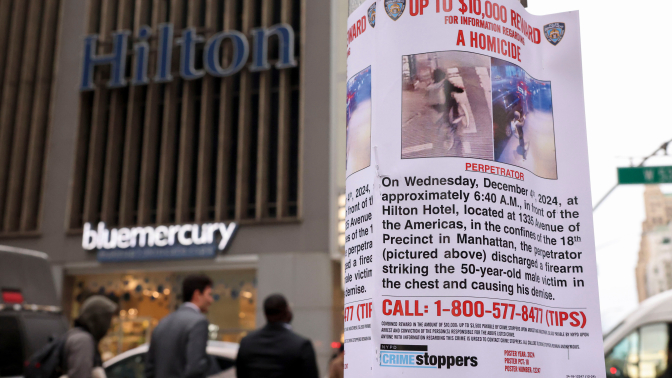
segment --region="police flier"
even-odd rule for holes
[[[530,15],[516,0],[368,0],[354,11],[348,21],[345,289],[345,377],[443,377],[448,375],[482,377],[534,374],[545,377],[605,377],[597,281],[582,78],[579,14],[572,12],[541,16]]]

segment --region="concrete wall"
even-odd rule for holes
[[[357,9],[357,7],[366,1],[367,0],[348,0],[349,10],[349,14],[353,12],[353,11]]]
[[[311,339],[317,353],[321,376],[328,374],[328,364],[331,353],[330,343],[335,339],[332,330],[332,295],[333,291],[331,261],[328,255],[320,252],[314,253],[277,253],[261,255],[258,264],[258,296],[259,300],[256,319],[258,325],[262,326],[266,323],[263,312],[263,298],[274,293],[281,293],[286,296],[294,313],[293,328],[296,332]]]

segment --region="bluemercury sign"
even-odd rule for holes
[[[214,35],[207,40],[196,32],[195,27],[182,30],[181,37],[174,40],[174,26],[168,22],[158,25],[158,48],[155,74],[153,81],[159,83],[172,81],[172,52],[175,45],[181,46],[179,74],[184,80],[193,80],[203,77],[206,73],[218,77],[227,77],[237,73],[247,64],[250,53],[250,44],[246,35],[238,31],[223,31]],[[80,91],[86,91],[95,89],[93,78],[95,66],[111,65],[111,75],[106,87],[115,88],[127,86],[126,71],[129,37],[132,33],[128,30],[119,30],[111,34],[113,49],[111,54],[101,55],[96,54],[99,35],[93,34],[85,37]],[[275,66],[279,70],[298,66],[294,56],[295,46],[294,30],[291,25],[282,23],[266,28],[256,28],[251,30],[252,50],[252,61],[249,67],[250,71],[263,71],[271,68],[268,58],[268,42],[270,37],[275,36],[279,37],[279,56]],[[148,41],[152,35],[150,26],[142,26],[138,33],[137,40],[132,46],[135,57],[131,85],[145,85],[149,83],[148,70],[150,46]],[[231,59],[225,67],[222,66],[222,43],[227,40],[231,41],[233,48]],[[203,43],[203,67],[199,69],[195,68],[197,45]]]
[[[228,223],[217,223],[176,225],[151,227],[152,226],[140,227],[107,229],[104,223],[100,222],[95,230],[89,222],[84,225],[82,247],[86,250],[98,250],[98,259],[105,262],[118,261],[153,260],[215,257],[217,250],[224,251],[238,228],[235,222]]]
[[[348,19],[346,126],[346,192],[344,286],[345,378],[468,377],[472,378],[528,376],[547,377],[605,377],[605,368],[597,278],[584,106],[578,11],[544,16],[530,15],[517,0],[365,0]],[[620,180],[672,182],[672,170],[640,168],[635,172],[621,172]],[[373,6],[386,9],[373,26],[366,19]]]

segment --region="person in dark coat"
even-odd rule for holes
[[[68,378],[91,378],[95,368],[101,368],[102,362],[98,347],[101,340],[106,334],[111,325],[112,319],[117,310],[117,305],[106,297],[99,295],[94,295],[84,302],[80,310],[80,314],[74,323],[74,327],[67,333],[63,351],[64,370]]]
[[[447,124],[450,124],[449,117],[449,112],[453,110],[453,117],[458,117],[457,101],[453,95],[459,93],[464,93],[464,88],[458,86],[451,83],[446,77],[446,73],[441,69],[437,68],[432,72],[432,76],[434,83],[438,83],[443,82],[443,91],[445,99],[445,103],[442,110]]]
[[[210,369],[210,360],[206,353],[209,322],[204,315],[213,301],[212,292],[212,280],[203,274],[186,277],[183,283],[183,295],[184,303],[178,310],[162,319],[152,334],[150,345],[146,358],[145,373],[146,378],[205,378]]]
[[[264,310],[267,321],[266,326],[251,333],[242,339],[238,353],[236,362],[237,378],[318,378],[318,372],[315,352],[310,340],[293,332],[290,325],[293,316],[290,308],[285,298],[280,294],[272,294],[264,300]]]

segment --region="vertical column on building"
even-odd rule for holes
[[[251,139],[251,127],[250,123],[251,107],[251,72],[247,69],[243,69],[240,74],[240,92],[239,96],[240,100],[239,107],[237,157],[236,192],[235,220],[240,220],[248,217],[249,195],[248,189],[249,181],[249,173],[250,163],[249,159]],[[242,25],[241,32],[246,35],[249,35],[252,28],[253,17],[255,10],[254,1],[245,1],[243,5],[242,14]]]
[[[20,230],[25,231],[38,229],[41,222],[41,216],[38,216],[41,200],[41,190],[43,177],[45,145],[47,138],[49,120],[52,106],[48,106],[52,93],[52,80],[54,68],[56,37],[58,33],[54,32],[58,21],[60,0],[46,0],[44,4],[38,61],[33,106],[36,110],[32,116],[29,135],[28,150],[23,178],[24,182],[22,192],[23,197],[20,220]],[[1,45],[0,51],[4,51]]]
[[[144,99],[147,94],[147,85],[132,85],[129,89],[124,146],[122,166],[119,206],[119,226],[129,226],[135,223],[134,217],[136,210],[135,204],[137,199],[138,173],[141,168],[141,161],[143,122],[143,107]],[[148,23],[155,26],[150,10],[152,0],[135,0],[135,9],[133,23],[134,39],[139,38],[140,28]],[[134,52],[131,67],[137,67],[136,63],[139,58]]]
[[[38,54],[41,34],[39,30],[42,26],[41,19],[43,8],[43,0],[27,0],[28,6],[25,31],[25,39],[22,49],[21,69],[18,77],[19,81],[17,97],[17,103],[11,152],[10,169],[7,182],[3,185],[7,185],[6,208],[4,213],[3,232],[11,232],[19,230],[25,170],[26,154],[33,110],[34,89],[38,60]]]
[[[162,124],[158,186],[156,224],[172,223],[175,217],[171,212],[176,177],[175,164],[177,157],[178,146],[177,141],[180,111],[180,94],[184,100],[184,94],[180,93],[183,84],[179,75],[173,75],[172,80],[165,84],[164,91],[163,124]],[[182,23],[183,0],[171,0],[170,13],[170,22],[176,30],[181,30],[185,27]],[[173,48],[172,55],[172,72],[180,63],[180,50]]]
[[[70,194],[68,210],[68,229],[75,229],[80,228],[86,217],[83,213],[85,207],[82,198],[86,199],[86,187],[83,183],[87,168],[87,162],[88,150],[86,146],[88,142],[92,127],[93,103],[95,96],[95,92],[82,92],[80,96],[78,107],[78,124],[76,140],[76,147],[77,153],[73,169],[74,174],[72,179],[73,185]],[[97,34],[99,29],[100,23],[99,18],[94,15],[100,15],[101,9],[101,0],[91,0],[87,1],[86,22],[86,34]],[[94,79],[100,76],[95,74]]]
[[[258,136],[256,178],[255,219],[260,220],[268,216],[268,192],[269,148],[271,105],[271,71],[273,69],[260,72],[259,85],[258,132]],[[267,28],[271,26],[274,9],[272,0],[263,0],[262,5],[262,9],[261,28]]]
[[[154,202],[157,193],[157,181],[154,174],[159,163],[158,153],[161,141],[157,136],[161,125],[162,114],[159,105],[163,96],[162,89],[165,84],[150,80],[147,88],[142,141],[142,149],[140,165],[140,179],[138,195],[138,215],[137,224],[148,224],[153,222]],[[152,27],[152,35],[157,36],[159,31],[158,25],[167,19],[167,0],[147,0],[152,2],[152,13],[151,17]],[[150,78],[154,76],[157,59],[158,40],[153,37],[150,41],[149,68],[148,74]]]
[[[21,72],[22,71],[21,62],[24,50],[25,27],[30,5],[30,1],[14,1],[11,13],[7,47],[4,53],[6,57],[4,63],[4,72],[1,78],[0,117],[0,214],[4,214],[7,206],[7,199],[9,171],[17,106]],[[0,223],[4,220],[0,218]]]
[[[175,219],[176,223],[185,223],[193,220],[191,213],[191,201],[193,194],[192,189],[194,154],[194,140],[196,133],[198,123],[195,104],[197,94],[197,81],[202,79],[185,80],[183,86],[180,123],[178,164],[177,175],[177,194],[176,198]],[[199,17],[201,9],[201,0],[192,0],[188,1],[187,28],[199,28]],[[179,48],[185,49],[184,40]]]
[[[104,171],[99,168],[104,166],[105,158],[105,152],[109,114],[109,101],[110,91],[103,82],[110,75],[110,67],[106,66],[97,67],[94,77],[94,83],[96,87],[93,97],[93,106],[91,120],[88,157],[86,173],[86,180],[84,198],[83,222],[95,222],[99,220],[100,202],[100,195],[103,183],[102,176]],[[116,11],[115,7],[116,1],[110,0],[102,0],[102,6],[100,10],[100,20],[98,47],[97,55],[108,54],[112,49],[111,34],[115,26]]]
[[[9,40],[12,11],[12,0],[0,0],[0,51],[8,51]],[[2,99],[2,90],[3,86],[5,69],[7,60],[7,54],[3,54],[0,58],[0,99]]]
[[[291,98],[291,74],[290,70],[281,70],[279,81],[279,109],[278,132],[277,189],[277,217],[282,218],[289,216],[289,188],[290,142],[291,136],[290,132]],[[282,0],[281,19],[283,23],[292,24],[292,0]],[[299,179],[299,187],[302,183]]]
[[[127,96],[131,90],[127,87],[114,89],[111,94],[109,113],[109,122],[107,134],[107,142],[102,193],[101,220],[107,224],[118,225],[118,218],[120,183],[120,173],[122,166],[125,127],[127,115]],[[116,30],[130,30],[133,24],[134,0],[118,0]],[[137,14],[141,13],[138,9]]]
[[[214,108],[217,104],[214,101],[214,87],[219,84],[218,80],[214,77],[210,75],[206,75],[203,79],[201,94],[201,101],[197,158],[197,168],[196,199],[195,218],[196,222],[203,223],[211,219],[209,214],[213,175],[212,176],[213,158],[213,146],[212,139],[214,132],[215,121],[214,116]],[[219,1],[213,0],[206,0],[205,5],[205,27],[204,38],[207,40],[216,33],[218,15],[221,10],[219,8]]]
[[[232,159],[232,146],[234,142],[232,139],[234,125],[233,124],[233,103],[234,81],[236,78],[232,76],[221,78],[218,129],[217,175],[215,206],[215,217],[219,222],[230,218],[228,213],[233,209],[230,209],[229,202],[231,183],[229,182]],[[238,15],[237,2],[233,0],[226,0],[224,4],[223,15],[223,30],[237,30],[236,17]],[[229,63],[232,58],[232,51],[229,49],[223,49],[223,61]]]

